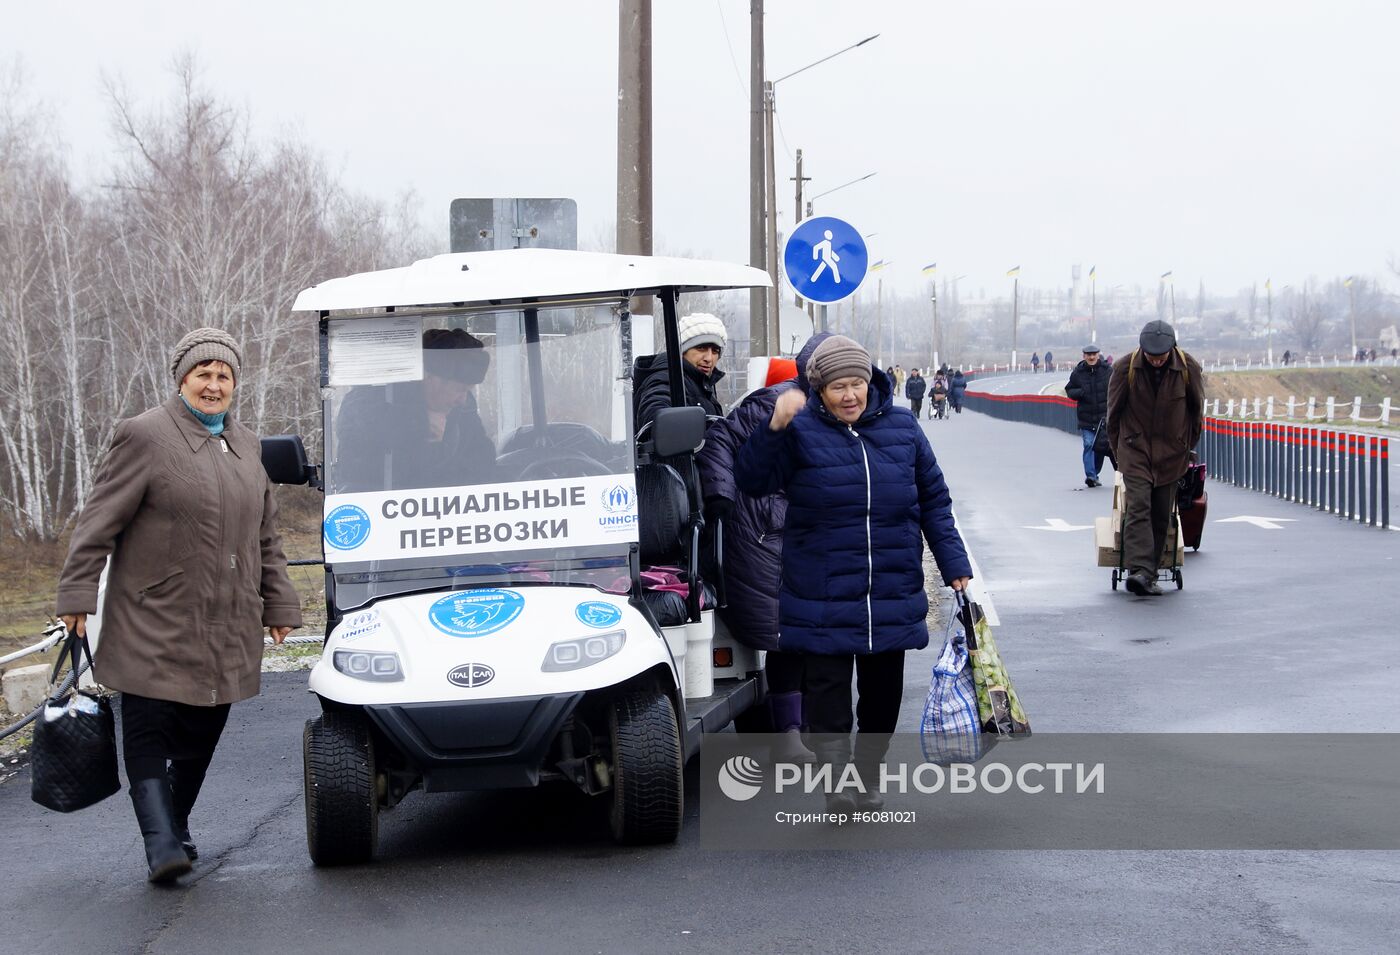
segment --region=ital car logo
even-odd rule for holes
[[[601,501],[604,510],[610,513],[619,513],[631,511],[635,506],[635,493],[633,489],[622,484],[618,484],[603,490]]]
[[[723,794],[732,800],[739,801],[747,801],[759,793],[763,780],[762,766],[755,760],[747,755],[732,756],[722,764],[718,773],[718,785]]]
[[[456,637],[471,638],[484,636],[503,629],[516,619],[523,610],[524,598],[517,592],[499,589],[483,589],[450,594],[434,602],[429,609],[429,618],[434,627],[445,633]]]
[[[358,547],[366,541],[370,533],[371,523],[367,512],[356,505],[341,505],[330,511],[325,518],[323,524],[323,533],[328,546],[338,550],[350,550]]]
[[[466,663],[458,666],[449,671],[447,675],[448,681],[457,686],[468,688],[476,688],[491,682],[495,675],[494,669],[487,665],[478,663]]]

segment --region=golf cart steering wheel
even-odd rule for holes
[[[518,469],[518,480],[527,481],[602,475],[611,473],[606,466],[592,457],[581,452],[551,447],[525,449],[512,453],[511,458],[518,456],[525,461]],[[504,463],[515,464],[514,460]]]

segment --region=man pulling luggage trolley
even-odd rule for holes
[[[1122,548],[1124,565],[1130,570],[1125,583],[1129,592],[1141,596],[1161,594],[1156,571],[1165,545],[1177,483],[1190,462],[1190,452],[1200,438],[1203,421],[1203,374],[1199,362],[1179,348],[1172,325],[1157,319],[1142,328],[1139,349],[1115,364],[1109,383],[1108,428],[1118,470],[1124,475],[1125,494]]]

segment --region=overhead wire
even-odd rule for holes
[[[749,98],[749,91],[738,65],[733,49],[722,7],[722,0],[715,0],[727,48],[739,86],[746,102]]]

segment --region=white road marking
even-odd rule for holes
[[[1093,525],[1072,525],[1059,518],[1046,518],[1046,525],[1022,525],[1026,529],[1031,529],[1047,531],[1063,532],[1085,530],[1093,530]]]
[[[1217,519],[1215,523],[1225,523],[1238,522],[1249,523],[1264,529],[1273,530],[1284,529],[1279,522],[1293,522],[1297,519],[1287,518],[1269,518],[1254,516],[1238,516],[1233,518]]]

